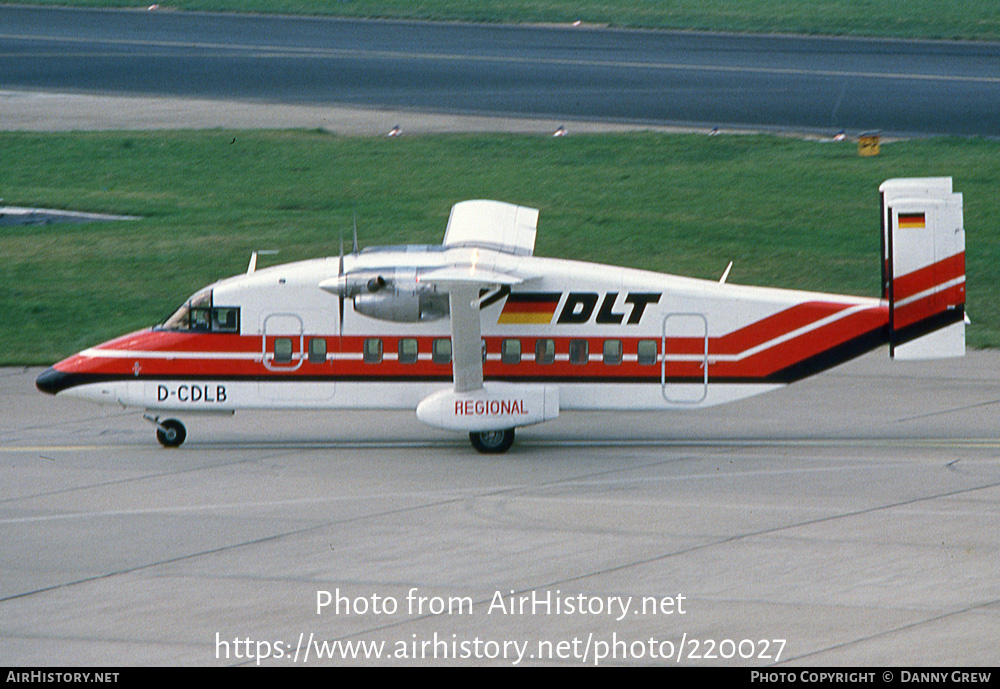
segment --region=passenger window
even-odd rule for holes
[[[554,340],[550,339],[537,339],[535,347],[535,359],[536,363],[544,365],[553,364],[555,356],[555,347]]]
[[[383,350],[382,340],[378,338],[369,338],[364,340],[363,355],[364,363],[375,364],[382,362]]]
[[[416,338],[404,338],[399,340],[398,351],[398,359],[400,363],[407,364],[411,364],[416,362],[418,357],[418,344]]]
[[[501,361],[505,364],[519,364],[521,359],[521,343],[519,339],[503,339],[501,347]]]
[[[606,365],[619,365],[622,361],[622,342],[619,340],[605,340],[603,347],[603,360]]]
[[[578,365],[582,365],[588,363],[589,359],[589,346],[587,340],[571,340],[569,344],[569,349],[570,363]]]
[[[326,340],[322,338],[314,338],[309,341],[308,359],[310,363],[321,364],[326,362],[327,348]]]
[[[638,363],[641,365],[655,365],[657,358],[657,342],[654,340],[640,340],[638,344]]]
[[[274,352],[273,363],[291,363],[293,350],[291,338],[276,338],[274,344]]]
[[[432,346],[432,361],[437,364],[447,364],[451,363],[452,355],[452,347],[451,340],[447,338],[433,339]]]
[[[485,339],[481,339],[482,357],[482,361],[484,365],[487,360],[487,344]]]

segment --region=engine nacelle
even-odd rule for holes
[[[537,384],[507,383],[491,383],[487,382],[482,389],[465,393],[459,393],[449,389],[433,394],[421,401],[416,411],[419,420],[429,425],[446,430],[478,432],[500,430],[530,425],[557,418],[559,414],[559,392],[557,386]]]
[[[390,288],[385,288],[375,292],[359,294],[353,298],[354,310],[375,319],[397,322],[412,322],[437,320],[447,315],[449,311],[447,295],[434,292],[429,289],[407,291]]]
[[[347,274],[321,282],[319,286],[324,290],[352,300],[356,312],[376,319],[397,322],[412,322],[437,320],[449,314],[448,294],[437,292],[433,285],[418,283],[416,269],[398,269],[353,271]]]

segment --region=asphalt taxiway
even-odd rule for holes
[[[463,664],[677,664],[696,665],[995,665],[1000,613],[1000,352],[971,351],[963,360],[893,364],[882,351],[774,393],[725,407],[684,414],[566,414],[556,421],[521,431],[512,451],[501,457],[478,456],[463,438],[424,427],[409,413],[261,413],[188,419],[189,440],[180,450],[161,449],[137,413],[42,395],[32,385],[38,370],[0,369],[0,656],[6,665]]]
[[[664,125],[807,131],[830,136],[839,131],[881,130],[885,134],[1000,136],[1000,44],[987,43],[619,30],[546,26],[514,26],[365,21],[308,17],[0,6],[0,86],[7,90],[311,105],[347,104],[366,109]],[[0,123],[11,105],[0,98]]]

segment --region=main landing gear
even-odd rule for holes
[[[156,426],[156,437],[162,446],[169,448],[179,447],[186,440],[186,430],[184,425],[179,421],[175,419],[167,419],[162,421],[157,417],[145,413],[142,417]]]
[[[515,432],[512,427],[511,429],[493,431],[477,432],[470,432],[469,436],[471,443],[476,450],[481,453],[492,454],[503,453],[510,449],[514,441]]]

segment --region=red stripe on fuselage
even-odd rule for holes
[[[215,353],[238,352],[259,352],[261,348],[260,336],[242,336],[238,334],[186,332],[152,329],[147,329],[126,335],[98,345],[98,349],[113,350],[142,351],[211,352]]]
[[[361,360],[365,336],[304,336],[306,342],[313,337],[324,337],[331,359],[318,363],[305,360],[265,368],[261,360],[261,337],[211,333],[188,333],[148,330],[118,338],[89,351],[90,356],[76,355],[56,365],[62,372],[151,377],[236,377],[286,379],[299,377],[369,379],[450,378],[452,366],[423,359],[408,365],[385,356],[380,363],[367,364]],[[749,350],[858,306],[844,303],[810,302],[791,307],[722,336],[709,338],[710,376],[734,378],[761,379],[886,325],[888,318],[886,306],[876,305],[843,316],[749,355]],[[639,340],[654,340],[660,352],[661,337],[521,336],[523,353],[533,354],[536,339],[554,339],[557,353],[565,356],[573,339],[585,339],[595,360],[582,365],[560,360],[546,366],[529,360],[513,365],[490,359],[484,366],[484,377],[519,378],[564,378],[601,380],[628,377],[659,379],[661,366],[624,361],[617,365],[605,364],[600,357],[605,339],[621,339],[625,356],[636,355]],[[704,354],[705,340],[698,337],[667,337],[667,356]],[[702,360],[667,362],[667,376],[702,376]],[[381,336],[385,353],[395,353],[402,336]],[[168,358],[169,352],[186,353],[203,352],[218,358]],[[416,337],[421,354],[430,353],[434,336]],[[497,355],[503,337],[487,336],[487,351]],[[135,351],[137,356],[101,357],[100,350]],[[350,360],[335,357],[338,353],[354,355]],[[740,357],[734,361],[717,360],[727,357]],[[295,355],[302,355],[295,342]],[[161,353],[152,357],[141,353]]]

